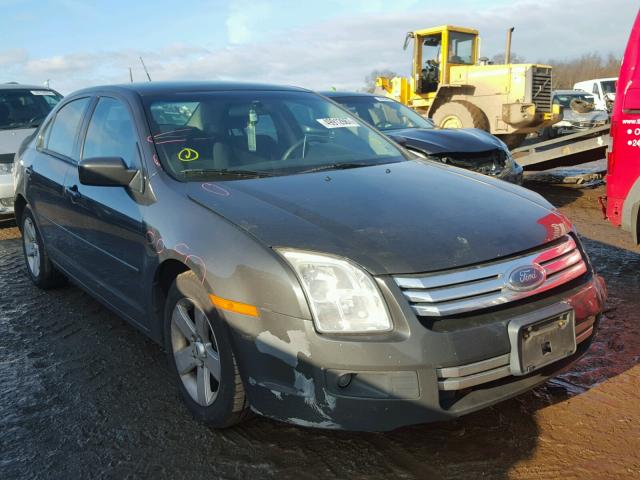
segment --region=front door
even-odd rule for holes
[[[67,174],[66,189],[76,193],[72,205],[77,221],[73,227],[82,274],[88,286],[99,296],[122,314],[142,326],[147,327],[145,296],[142,283],[142,272],[145,256],[145,233],[142,214],[143,172],[139,146],[139,137],[127,103],[123,100],[100,96],[89,121],[81,150],[81,158],[121,157],[129,168],[140,170],[130,187],[83,186],[79,181],[77,166]]]

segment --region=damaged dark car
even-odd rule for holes
[[[507,182],[412,155],[342,107],[308,90],[255,84],[156,82],[86,89],[66,96],[17,154],[15,213],[22,233],[26,269],[35,285],[49,290],[69,279],[163,346],[182,398],[195,418],[220,429],[239,423],[252,412],[301,426],[370,431],[390,430],[406,425],[453,419],[525,392],[566,368],[587,350],[598,327],[606,292],[569,220],[537,194]]]
[[[421,156],[521,185],[523,180],[523,168],[515,162],[507,146],[495,136],[481,129],[437,129],[432,122],[399,102],[387,97],[364,93],[324,92],[322,94],[340,104],[402,145],[407,149]]]

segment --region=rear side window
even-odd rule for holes
[[[62,107],[57,113],[48,133],[47,150],[63,155],[73,159],[73,151],[79,128],[82,121],[83,114],[89,102],[89,97],[72,101]]]
[[[137,136],[133,121],[126,106],[121,102],[115,99],[107,97],[101,97],[89,123],[83,150],[83,158],[110,157],[121,157],[128,167],[138,169],[140,164],[137,143]]]

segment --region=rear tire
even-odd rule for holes
[[[27,271],[33,283],[41,289],[51,289],[65,284],[66,280],[64,276],[54,267],[50,260],[41,235],[37,226],[31,209],[26,205],[20,219],[20,227],[22,235],[23,252]]]
[[[176,378],[181,395],[188,409],[196,419],[215,428],[227,428],[244,420],[249,414],[249,407],[233,351],[227,325],[211,304],[208,294],[195,274],[189,271],[179,275],[170,288],[165,308],[164,334],[165,346],[170,368]]]
[[[512,133],[514,134],[497,135],[498,138],[505,143],[510,150],[514,149],[518,147],[523,143],[527,136],[527,134],[522,134]]]
[[[433,120],[436,125],[441,128],[476,128],[489,131],[489,123],[484,113],[478,107],[467,101],[458,100],[446,103],[437,108],[433,116]]]

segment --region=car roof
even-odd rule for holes
[[[311,91],[299,87],[268,84],[242,82],[220,81],[187,81],[175,82],[154,81],[150,82],[95,86],[76,91],[71,95],[108,91],[124,93],[136,93],[141,96],[164,94],[178,92],[202,92],[225,91],[288,91],[309,92]]]
[[[574,83],[576,84],[589,83],[594,82],[609,81],[613,81],[618,80],[618,77],[602,77],[604,78],[599,78],[581,81],[579,82]]]
[[[14,82],[9,82],[0,84],[0,90],[42,90],[55,91],[54,89],[40,85],[22,84]]]
[[[364,97],[375,97],[376,95],[366,92],[351,92],[329,91],[322,91],[318,94],[328,97],[359,97],[357,96]]]
[[[592,93],[584,91],[584,90],[571,89],[567,89],[565,90],[556,90],[552,93],[555,95],[555,94],[566,95],[592,95]]]

